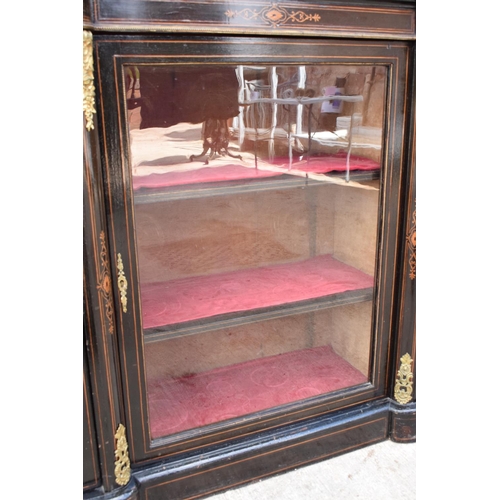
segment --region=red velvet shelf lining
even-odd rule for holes
[[[133,176],[133,189],[148,188],[155,188],[211,182],[216,182],[251,179],[258,179],[286,174],[288,169],[288,160],[283,158],[275,161],[273,166],[281,168],[283,172],[278,172],[245,167],[238,163],[211,167],[213,166],[204,167],[194,170],[182,172],[169,172],[144,176]],[[297,161],[292,163],[292,169],[307,172],[315,173],[342,172],[346,170],[346,153],[340,153],[334,156],[320,157],[312,157],[309,161],[305,160]],[[371,171],[380,169],[380,165],[375,161],[362,157],[351,155],[350,160],[350,171]]]
[[[185,278],[164,282],[141,285],[143,325],[146,329],[234,312],[245,311],[295,302],[374,286],[372,277],[335,259],[330,255],[322,255],[304,261],[275,265],[211,275]]]
[[[322,346],[254,360],[209,371],[177,378],[148,381],[148,393],[151,436],[155,438],[249,414],[318,395],[367,382],[367,377],[334,352],[330,346]]]

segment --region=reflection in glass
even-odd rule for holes
[[[371,329],[379,188],[386,87],[386,68],[371,66],[322,65],[312,66],[140,65],[127,67],[126,78],[131,167],[134,198],[151,435],[155,438],[328,394],[369,380]]]

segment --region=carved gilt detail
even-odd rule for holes
[[[123,424],[120,424],[115,435],[116,444],[115,451],[115,479],[116,483],[122,486],[126,485],[129,482],[131,473],[130,468],[130,461],[128,453],[128,445]]]
[[[401,404],[406,404],[411,401],[413,389],[413,373],[411,369],[411,365],[413,361],[410,355],[407,353],[400,358],[401,363],[400,368],[397,373],[397,378],[395,386],[394,395],[397,402]]]
[[[93,54],[92,33],[84,30],[83,33],[83,109],[86,120],[86,127],[89,131],[94,128],[93,120],[93,116],[96,112],[95,107],[95,96],[94,75]]]
[[[117,256],[118,280],[117,278],[118,288],[120,292],[120,300],[122,305],[122,309],[125,314],[127,311],[127,293],[128,283],[126,277],[124,273],[124,268],[122,258],[120,253],[118,253]]]

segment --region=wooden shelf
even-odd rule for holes
[[[148,187],[139,188],[134,191],[134,204],[141,204],[188,199],[200,198],[275,190],[294,189],[309,186],[319,186],[330,182],[339,185],[343,185],[355,188],[361,186],[357,183],[380,179],[380,169],[368,169],[366,170],[351,171],[349,183],[345,179],[345,172],[341,171],[324,174],[307,173],[303,171],[301,176],[290,174],[284,171],[275,175],[222,181],[197,183],[189,183],[170,186]]]

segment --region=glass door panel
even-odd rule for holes
[[[386,100],[387,72],[385,66],[311,65],[142,65],[126,66],[127,108],[148,396],[151,436],[155,438],[256,414],[320,397],[334,397],[335,392],[370,381],[374,276],[376,261],[380,179]]]

